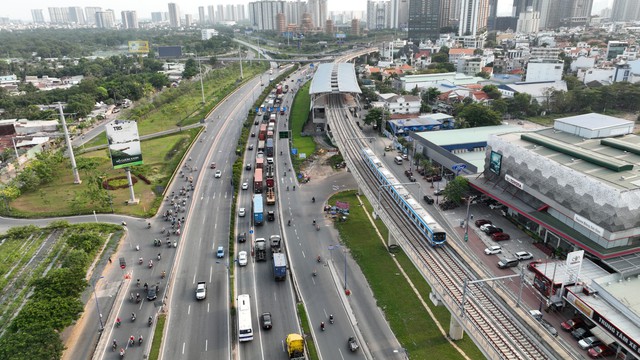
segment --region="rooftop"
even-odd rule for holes
[[[632,124],[634,122],[611,116],[595,113],[589,113],[580,115],[562,118],[555,120],[557,122],[573,125],[593,130],[608,128],[612,126]]]
[[[328,63],[319,65],[312,80],[309,92],[311,94],[344,93],[361,93],[357,80],[354,65],[350,63]]]

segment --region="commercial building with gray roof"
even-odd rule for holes
[[[514,132],[490,136],[482,176],[470,179],[472,186],[508,206],[508,215],[534,233],[551,248],[560,249],[559,254],[583,248],[591,258],[606,259],[640,252],[640,137],[632,134],[633,122],[597,114],[588,114],[558,120],[554,127],[531,132]]]

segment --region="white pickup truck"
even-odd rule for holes
[[[204,282],[199,282],[197,283],[196,294],[196,299],[198,300],[202,300],[206,298],[206,283]]]

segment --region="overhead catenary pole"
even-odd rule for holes
[[[243,79],[243,75],[242,58],[242,54],[241,49],[242,48],[238,47],[240,62],[240,79]]]
[[[74,177],[74,184],[81,184],[81,180],[79,175],[71,141],[63,112],[62,104],[60,102],[58,103],[59,109],[60,118],[63,128],[64,134],[68,149]]]

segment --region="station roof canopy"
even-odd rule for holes
[[[354,65],[350,63],[328,63],[326,64],[320,64],[317,69],[311,83],[309,93],[318,95],[334,93],[356,93],[360,94],[361,90],[358,85]]]

